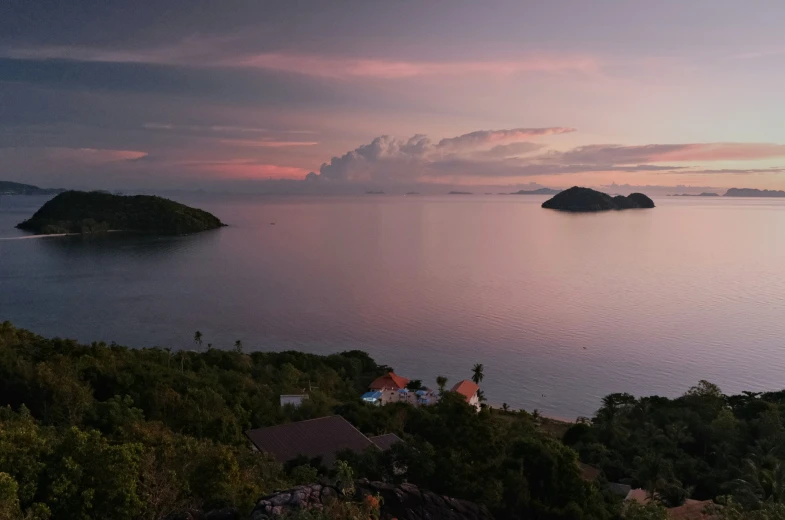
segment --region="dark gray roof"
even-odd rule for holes
[[[396,434],[392,433],[385,434],[371,437],[369,439],[382,450],[387,450],[391,448],[394,444],[402,441]]]
[[[608,487],[613,494],[623,497],[627,496],[631,489],[631,486],[629,485],[618,483],[608,483]]]
[[[246,435],[249,439],[260,451],[271,454],[278,462],[285,463],[302,455],[310,459],[320,457],[323,464],[329,467],[333,464],[337,453],[346,450],[350,450],[359,453],[376,445],[340,415],[325,417],[247,431]]]

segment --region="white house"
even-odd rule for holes
[[[286,405],[290,405],[296,408],[298,408],[302,405],[303,401],[308,399],[308,394],[285,394],[280,396],[280,406],[283,407]]]
[[[476,410],[480,411],[480,404],[478,392],[480,387],[472,381],[468,380],[462,380],[453,387],[452,391],[462,395],[466,400],[469,405],[473,406]]]

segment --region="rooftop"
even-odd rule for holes
[[[402,441],[396,434],[392,433],[385,434],[371,437],[369,439],[381,449],[385,451],[389,449],[395,444]]]
[[[393,372],[389,373],[379,377],[372,382],[368,387],[372,390],[393,389],[404,389],[409,382],[409,380],[397,375]]]
[[[349,450],[360,453],[371,447],[376,447],[374,443],[341,416],[325,417],[247,431],[246,436],[260,451],[271,454],[278,462],[283,463],[293,460],[300,456],[304,456],[310,459],[321,458],[323,465],[330,467],[334,463],[337,453],[345,450]]]
[[[476,394],[479,389],[479,386],[473,382],[469,380],[462,380],[453,387],[452,391],[463,395],[466,399],[468,401]]]

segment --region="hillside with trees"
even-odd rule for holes
[[[51,519],[69,518],[136,519],[186,518],[189,513],[235,507],[244,519],[259,498],[280,489],[336,479],[333,471],[301,461],[283,466],[249,448],[244,430],[339,413],[367,435],[395,433],[405,441],[388,450],[341,455],[354,476],[398,484],[407,481],[432,492],[482,504],[500,519],[619,519],[622,500],[608,492],[606,481],[620,481],[643,487],[671,505],[691,494],[699,498],[732,495],[735,502],[726,512],[772,509],[783,502],[783,427],[780,419],[785,398],[781,393],[726,396],[704,382],[681,399],[633,398],[622,393],[609,396],[593,421],[572,426],[563,440],[545,433],[537,416],[521,411],[483,409],[477,414],[462,396],[445,391],[437,405],[416,407],[401,403],[376,408],[358,399],[372,380],[390,370],[359,350],[324,356],[294,352],[247,352],[241,341],[215,348],[199,332],[193,336],[193,351],[158,348],[131,349],[106,343],[80,344],[71,340],[43,338],[5,323],[0,326],[0,518]],[[301,408],[280,407],[278,395],[311,389]],[[603,475],[596,482],[583,479],[578,457],[601,468]],[[651,518],[665,510],[649,507],[628,511],[627,518]],[[491,377],[480,364],[466,369],[478,379]]]

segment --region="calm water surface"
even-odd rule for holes
[[[192,348],[193,331],[202,330],[206,341],[227,349],[238,338],[250,349],[297,349],[320,353],[362,348],[403,375],[433,384],[436,375],[446,375],[452,383],[468,376],[475,361],[485,364],[484,390],[489,400],[569,418],[593,413],[603,395],[614,392],[676,396],[703,378],[718,384],[726,391],[782,389],[785,379],[785,200],[661,198],[656,209],[573,216],[539,208],[544,198],[531,196],[495,196],[284,198],[203,195],[174,197],[214,213],[232,226],[218,231],[177,238],[115,237],[0,240],[0,318],[48,336],[67,336],[83,341],[104,340],[135,346],[165,345]],[[12,226],[33,213],[46,199],[35,197],[3,197],[0,201],[0,238],[25,236]]]

